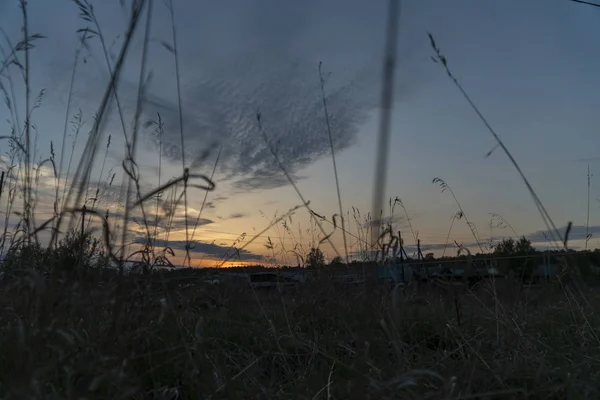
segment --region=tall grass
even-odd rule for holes
[[[433,62],[440,65],[450,80],[459,91],[496,142],[497,146],[488,153],[488,157],[497,147],[501,148],[525,185],[536,206],[541,217],[547,228],[549,240],[556,248],[560,248],[561,244],[564,250],[568,251],[568,246],[569,234],[572,226],[572,222],[568,223],[566,231],[563,236],[556,226],[553,220],[535,191],[518,163],[499,136],[472,99],[452,72],[449,66],[448,60],[441,50],[438,46],[432,34],[428,33],[431,48],[435,52],[432,58]],[[574,267],[572,262],[565,258],[562,263],[563,268],[568,274],[567,279],[569,284],[573,286],[579,294],[583,294],[582,288],[585,284],[582,279],[581,274],[577,267]],[[436,177],[433,183],[438,183],[443,190],[449,189],[445,182]],[[478,244],[481,247],[473,224],[468,223]],[[461,208],[452,191],[450,191],[460,208]]]
[[[361,289],[332,285],[328,278],[317,278],[303,292],[286,294],[254,292],[249,288],[231,283],[222,287],[198,285],[202,275],[182,281],[154,275],[145,279],[128,278],[118,295],[111,275],[90,275],[88,279],[66,281],[59,287],[29,283],[45,281],[34,272],[3,283],[0,295],[10,309],[0,317],[5,328],[0,333],[4,360],[12,360],[10,364],[2,363],[1,395],[46,399],[48,395],[94,398],[304,398],[330,398],[433,399],[494,398],[593,398],[598,396],[598,342],[593,329],[583,329],[586,317],[593,324],[598,321],[587,307],[577,308],[560,286],[533,292],[527,304],[508,287],[497,288],[504,307],[495,312],[490,295],[482,290],[462,294],[460,327],[453,304],[446,303],[446,289],[433,287],[395,297],[385,289],[367,297]],[[494,335],[496,322],[499,326],[499,343]],[[122,311],[114,305],[115,301],[123,305]]]
[[[322,69],[322,63],[319,63],[319,73],[321,93],[327,129],[332,161],[338,201],[339,217],[341,221],[341,226],[346,262],[349,262],[347,241],[346,234],[344,213],[341,194],[340,190],[339,179],[335,154],[328,109],[327,104],[327,98],[325,94],[325,78]]]
[[[483,254],[484,250],[479,237],[476,226],[468,219],[463,208],[457,198],[454,192],[451,188],[442,178],[435,177],[432,182],[437,185],[441,188],[442,192],[448,191],[453,198],[459,210],[455,216],[459,219],[464,219],[469,228],[474,239],[477,245]]]

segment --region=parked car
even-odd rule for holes
[[[254,289],[276,289],[281,290],[286,287],[295,286],[301,283],[296,279],[289,277],[284,276],[276,272],[258,272],[249,275],[250,286]]]
[[[453,281],[458,279],[462,279],[464,275],[464,270],[462,269],[458,269],[442,268],[440,271],[436,272],[431,275],[431,278],[436,279]]]

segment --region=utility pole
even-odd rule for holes
[[[421,243],[419,238],[417,241],[417,255],[419,263],[419,268],[421,277],[423,276],[423,272],[425,268],[423,264],[423,258],[421,250]],[[425,274],[427,277],[427,272]]]
[[[86,211],[87,209],[85,203],[82,208],[82,212],[81,227],[81,239],[83,244],[84,233],[85,227],[85,219]]]
[[[404,250],[402,237],[400,231],[398,231],[399,242],[400,248],[400,262],[402,277],[402,282],[405,283],[404,261]]]
[[[587,209],[586,228],[585,249],[586,251],[588,248],[588,243],[590,239],[589,229],[590,211],[590,196],[591,180],[591,176],[589,164],[588,163],[587,172]]]

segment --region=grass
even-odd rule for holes
[[[387,288],[376,288],[374,297],[363,290],[333,284],[327,276],[314,277],[310,284],[289,293],[253,291],[246,285],[233,282],[220,286],[202,285],[202,272],[195,278],[179,279],[172,273],[120,278],[110,270],[90,269],[84,278],[45,279],[38,271],[6,276],[0,289],[2,304],[0,340],[3,352],[0,368],[2,398],[288,398],[292,399],[358,398],[439,399],[448,398],[596,398],[598,394],[600,343],[594,328],[599,322],[594,310],[599,305],[600,293],[596,292],[588,309],[576,305],[573,296],[556,284],[519,293],[498,281],[496,290],[503,306],[497,310],[492,292],[485,286],[472,292],[460,289],[461,322],[458,326],[455,307],[446,301],[448,288],[431,286],[399,293]]]
[[[577,291],[560,280],[535,288],[525,288],[513,280],[489,282],[472,289],[462,285],[411,284],[403,288],[378,285],[348,286],[336,282],[327,270],[315,271],[306,285],[281,292],[255,291],[229,274],[219,287],[203,283],[207,270],[174,271],[167,268],[174,253],[168,244],[178,214],[185,214],[185,264],[191,265],[191,249],[207,197],[215,188],[214,176],[221,156],[220,148],[209,177],[196,171],[197,159],[187,163],[175,14],[175,1],[165,2],[172,29],[170,43],[159,42],[174,59],[182,166],[179,175],[164,182],[162,155],[164,122],[159,114],[152,124],[159,147],[157,187],[146,189],[136,153],[143,124],[140,120],[150,77],[145,61],[150,45],[153,0],[121,1],[132,9],[118,56],[111,62],[101,24],[88,0],[74,0],[85,27],[77,31],[80,39],[73,65],[57,169],[53,142],[48,157],[40,157],[33,117],[42,100],[44,91],[31,102],[29,53],[45,37],[29,33],[27,1],[21,0],[23,35],[15,44],[2,30],[0,86],[9,114],[12,134],[0,137],[10,146],[0,180],[0,196],[6,202],[4,226],[0,249],[4,258],[0,274],[0,398],[113,399],[238,399],[374,399],[597,398],[600,364],[599,316],[600,290],[579,285]],[[381,207],[385,187],[387,144],[390,130],[398,3],[392,0],[384,65],[380,143],[372,213],[364,215],[352,207],[356,235],[345,227],[351,216],[343,210],[323,72],[318,70],[327,137],[331,153],[339,213],[329,219],[313,210],[281,160],[260,120],[270,115],[257,112],[257,136],[297,194],[301,204],[274,218],[252,238],[242,232],[219,262],[219,267],[272,230],[297,242],[292,250],[268,236],[267,245],[274,259],[291,255],[304,264],[303,230],[292,231],[292,214],[305,208],[310,218],[310,248],[328,243],[334,253],[347,259],[350,240],[365,262],[404,255],[402,234],[393,227],[395,205],[401,207],[420,253],[420,241],[404,204],[398,197],[389,203],[391,218],[386,222]],[[81,157],[74,161],[73,154],[85,124],[82,111],[73,114],[72,99],[79,66],[94,40],[99,42],[110,76]],[[134,33],[143,33],[143,51],[132,127],[128,130],[117,88]],[[568,235],[563,239],[514,159],[450,70],[447,61],[430,34],[435,61],[440,64],[515,166],[553,235],[552,241],[567,244]],[[111,141],[121,134],[125,149],[121,167],[122,218],[114,218],[116,203],[100,190],[114,184],[114,167],[104,176]],[[51,218],[38,224],[35,217],[40,175],[51,164],[54,199]],[[438,177],[433,182],[452,195],[458,208],[445,238],[448,244],[455,221],[464,219],[481,248],[479,235],[449,185]],[[109,134],[104,150],[100,146],[111,102],[115,102],[122,132]],[[204,197],[193,228],[188,223],[188,190],[199,189]],[[131,243],[131,222],[138,212],[145,243]],[[25,111],[17,107],[13,74],[23,80]],[[136,258],[144,263],[143,274],[126,274],[126,261]],[[330,237],[340,230],[345,244],[341,254]],[[501,216],[493,215],[495,223],[509,225]],[[39,238],[43,232],[52,237],[45,243]],[[71,155],[65,159],[70,138]],[[70,120],[73,136],[67,135]]]

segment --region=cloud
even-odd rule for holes
[[[279,204],[280,202],[276,200],[269,200],[263,203],[264,206]]]
[[[535,232],[525,235],[532,243],[544,244],[548,243],[548,238],[552,237],[550,231],[546,230],[540,230]],[[582,225],[573,225],[569,234],[569,241],[584,240],[586,239],[586,227]],[[600,237],[600,225],[589,226],[589,233],[594,237]],[[566,226],[558,229],[562,238],[566,232]]]
[[[290,184],[288,178],[278,170],[266,170],[255,171],[253,176],[240,178],[233,183],[234,189],[243,192],[262,189],[272,189]],[[296,182],[304,178],[299,177],[292,173],[288,173],[292,181]]]
[[[170,225],[170,230],[175,231],[186,230],[185,216],[179,216],[174,218],[171,222],[167,222],[164,218],[159,219],[157,224],[155,219],[148,218],[148,223],[149,227],[153,228],[156,226],[158,227],[159,231],[163,231],[167,229],[167,225]],[[197,223],[197,227],[208,225],[213,223],[215,221],[205,218],[201,218],[197,220],[197,217],[193,216],[188,216],[188,222],[187,226],[189,230],[193,230]],[[140,222],[140,226],[144,226],[142,220],[136,218],[135,221]]]
[[[229,219],[236,219],[243,218],[247,216],[247,214],[241,213],[234,213],[229,216]]]
[[[538,230],[524,235],[534,246],[541,250],[545,249],[549,243],[547,239],[551,237],[549,230]],[[569,242],[582,241],[586,239],[586,227],[582,225],[573,225],[569,234]],[[422,247],[422,252],[442,250],[445,245],[443,244],[424,244]],[[600,225],[589,226],[588,232],[592,235],[592,238],[600,237]],[[467,243],[461,243],[463,246],[479,252],[478,244],[475,241]],[[484,247],[489,243],[489,238],[481,238],[481,242]],[[559,232],[564,236],[567,226],[559,228]],[[457,248],[451,240],[448,247],[448,250]],[[570,245],[568,246],[572,248],[578,248],[582,246]],[[416,251],[416,248],[412,249],[409,245],[405,248],[408,250],[410,247],[412,251]],[[495,238],[495,243],[499,243],[499,238]]]
[[[167,229],[167,225],[170,225],[170,230],[173,231],[184,230],[186,227],[186,220],[184,215],[178,215],[174,216],[171,222],[167,221],[166,217],[160,214],[157,219],[154,213],[146,211],[146,222],[149,228],[153,229],[156,227],[159,233],[164,231]],[[193,230],[196,225],[199,227],[208,225],[214,223],[211,219],[205,218],[197,219],[197,215],[193,215],[189,214],[187,220],[187,225],[190,230]],[[146,225],[139,209],[136,209],[134,213],[129,216],[129,221],[137,225],[141,229],[145,229]],[[119,211],[115,212],[111,212],[109,216],[110,220],[118,220],[122,221],[124,218],[124,213]]]
[[[286,170],[295,180],[299,179],[296,172],[330,153],[325,119],[315,64],[308,62],[275,58],[268,60],[245,57],[238,60],[232,60],[231,65],[223,65],[203,79],[187,84],[184,95],[185,102],[194,106],[186,108],[184,119],[186,133],[185,142],[187,159],[194,159],[212,149],[213,154],[222,146],[218,170],[221,180],[231,180],[235,189],[242,191],[275,188],[289,183],[263,139],[265,135]],[[347,148],[355,143],[359,127],[367,120],[368,113],[374,104],[358,80],[346,80],[329,89],[328,106],[334,147],[339,151]],[[164,156],[176,162],[181,156],[177,110],[174,103],[161,99],[155,99],[147,106],[147,116],[161,114],[165,123],[162,139]],[[147,137],[157,147],[157,138],[150,133]],[[262,130],[259,129],[257,115],[260,111]]]
[[[259,261],[263,260],[263,256],[244,249],[245,250],[234,250],[229,246],[218,245],[214,243],[198,242],[193,242],[191,252],[202,254],[214,259],[220,259],[231,256],[231,260],[246,261]],[[179,241],[176,240],[168,241],[160,239],[156,241],[156,246],[160,248],[169,247],[173,249],[176,255],[183,255],[183,251],[185,251],[186,242],[181,240]],[[140,236],[133,239],[133,242],[141,244],[145,243],[145,238]]]
[[[209,220],[211,219],[203,218],[197,219],[197,216],[193,216],[189,215],[188,218],[188,226],[191,230],[197,223],[197,226],[203,226],[208,225],[213,223],[215,221]],[[184,216],[179,216],[174,218],[170,228],[173,230],[181,230],[185,229],[186,225],[185,218]]]
[[[299,171],[330,153],[317,67],[320,61],[324,62],[328,110],[334,146],[339,152],[356,144],[359,131],[379,102],[382,41],[386,9],[382,4],[352,0],[286,2],[263,0],[251,4],[242,0],[202,4],[189,0],[183,0],[176,5],[184,135],[186,162],[198,166],[212,165],[221,146],[222,151],[216,175],[217,181],[229,181],[237,192],[273,188],[289,184],[261,137],[265,133],[288,172],[297,180]],[[179,115],[172,55],[158,43],[171,37],[167,13],[157,12],[150,45],[148,72],[153,72],[144,104],[143,121],[154,120],[159,112],[165,124],[161,139],[162,155],[176,164],[181,158]],[[40,29],[57,43],[52,50],[41,49],[49,90],[58,99],[53,103],[59,107],[65,103],[75,42],[75,30],[85,24],[75,17],[77,7],[61,5],[62,10],[44,6],[36,16]],[[108,73],[96,39],[90,45],[94,55],[86,55],[88,62],[79,66],[72,102],[83,107],[86,115],[93,115],[105,87]],[[141,46],[133,46],[118,91],[126,122],[131,121],[136,103],[139,55]],[[103,30],[108,42],[116,41],[111,52],[117,53],[122,40],[122,28],[113,16],[123,14],[116,2],[95,9],[104,25]],[[403,64],[397,77],[396,94],[405,97],[424,80],[406,65],[412,54],[402,44],[401,55]],[[142,133],[144,143],[154,151],[158,151],[158,139],[152,128],[145,128]],[[50,24],[46,9],[58,14],[73,15],[68,24]],[[120,137],[120,122],[114,108],[105,129]],[[264,132],[259,132],[256,113],[261,113]],[[57,44],[68,39],[69,46]]]
[[[421,248],[422,253],[435,252],[437,256],[440,256],[442,250],[446,249],[445,256],[455,256],[458,249],[451,236],[449,244],[441,243],[422,243]],[[548,244],[549,230],[540,230],[524,235],[531,243],[540,250],[545,250]],[[569,235],[569,240],[571,243],[575,241],[583,241],[586,237],[586,227],[582,225],[573,225]],[[475,254],[480,252],[478,242],[472,241],[470,242],[459,242],[462,246],[471,250]],[[600,237],[600,225],[589,226],[589,232],[593,238]],[[410,257],[418,251],[417,246],[409,244],[405,244],[404,249]],[[489,238],[481,238],[481,245],[487,250],[489,243]],[[365,252],[352,252],[351,255],[357,259],[365,255]],[[580,250],[584,247],[573,244],[568,247]],[[566,231],[566,226],[558,229],[563,236]],[[501,239],[496,237],[494,241],[497,245]],[[369,251],[373,257],[376,255]]]

